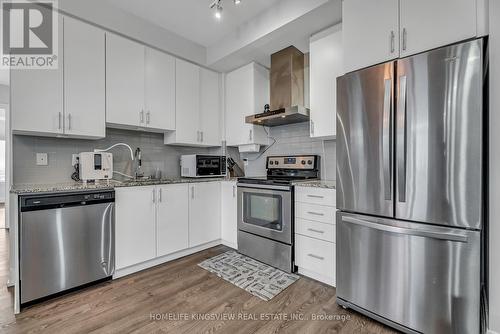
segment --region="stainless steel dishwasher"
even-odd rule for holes
[[[107,278],[113,275],[115,266],[114,243],[114,203],[115,199],[114,191],[97,191],[93,192],[81,192],[20,196],[20,283],[21,305],[74,288]]]

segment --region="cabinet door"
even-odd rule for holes
[[[200,71],[199,67],[188,62],[176,59],[176,125],[175,142],[183,144],[200,144]]]
[[[175,59],[171,56],[150,48],[146,48],[146,60],[145,64],[146,68],[145,86],[146,102],[146,113],[145,117],[147,127],[158,130],[175,130]]]
[[[152,259],[156,256],[155,219],[155,187],[150,186],[138,187],[122,188],[116,189],[116,222],[115,226],[116,234],[116,268],[120,269]]]
[[[252,65],[250,64],[227,74],[226,77],[226,115],[225,120],[227,146],[236,146],[249,143],[252,126],[245,123],[245,115],[249,115],[253,113],[253,71]]]
[[[106,75],[107,109],[106,122],[119,127],[145,126],[144,93],[144,81],[145,75],[144,62],[145,50],[144,46],[121,37],[111,34],[106,34]]]
[[[236,146],[250,144],[259,144],[266,145],[268,141],[266,132],[264,126],[256,126],[245,123],[245,117],[259,112],[263,111],[264,104],[269,103],[269,71],[265,68],[254,63],[251,63],[227,74],[226,77],[226,112],[225,117],[226,139],[228,146]]]
[[[227,245],[231,247],[237,248],[237,189],[236,182],[221,182],[221,196],[222,200],[221,207],[221,238],[225,243]]]
[[[64,110],[65,116],[65,134],[81,137],[100,138],[105,137],[105,37],[104,31],[85,23],[65,16],[64,21],[64,96],[65,106]]]
[[[355,0],[342,1],[343,28],[344,64],[345,72],[349,72],[380,63],[399,57],[399,0],[381,0],[377,1]],[[426,24],[421,21],[420,24]]]
[[[201,69],[200,75],[201,85],[201,116],[200,120],[201,124],[201,141],[204,146],[221,146],[220,111],[220,83],[219,79],[220,77],[218,73],[205,69]]]
[[[158,207],[157,220],[157,256],[162,256],[176,252],[188,248],[188,225],[189,221],[188,196],[188,184],[173,184],[175,185],[157,186]]]
[[[220,210],[221,206],[220,187],[220,183],[216,182],[203,182],[203,183],[190,184],[189,205],[189,247],[192,247],[200,245],[220,239]]]
[[[24,134],[55,135],[62,134],[64,130],[63,107],[63,61],[59,61],[59,65],[58,69],[20,70],[11,70],[10,77],[11,92],[12,126],[13,133]],[[63,27],[62,16],[59,16],[58,33],[59,58],[63,58]]]
[[[337,77],[343,75],[343,59],[342,38],[341,25],[338,25],[312,37],[310,43],[310,133],[311,137],[335,138],[336,134],[336,85]]]
[[[437,1],[429,0],[422,0],[418,1],[408,0],[400,0],[400,7],[401,37],[401,56],[407,56],[442,46],[450,44],[476,36],[476,25],[477,19],[476,4],[476,0],[441,0]]]

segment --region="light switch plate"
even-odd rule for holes
[[[41,166],[47,166],[48,164],[48,154],[46,153],[36,153],[36,165]]]

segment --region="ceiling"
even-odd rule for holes
[[[281,0],[242,0],[239,5],[235,5],[232,0],[223,0],[223,15],[220,21],[214,17],[214,11],[208,7],[214,0],[143,0],[139,1],[135,0],[104,0],[125,11],[137,16],[163,28],[173,32],[187,39],[206,47],[210,47],[235,31],[238,27],[271,7]]]

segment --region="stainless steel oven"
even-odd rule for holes
[[[293,181],[298,180],[319,178],[319,156],[277,156],[267,158],[267,177],[261,178],[239,178],[238,183],[238,252],[280,269],[289,272],[294,272],[293,254],[294,234],[294,193]]]

